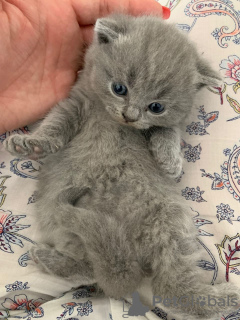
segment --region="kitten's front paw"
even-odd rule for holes
[[[176,179],[177,178],[181,175],[182,171],[183,159],[181,155],[177,155],[179,156],[174,156],[167,158],[167,157],[161,161],[159,165],[164,175],[166,175],[172,178],[172,179]]]
[[[3,144],[4,144],[5,149],[13,155],[18,156],[25,158],[36,159],[45,157],[48,154],[55,153],[59,148],[58,146],[48,140],[44,138],[34,138],[34,136],[28,135],[12,135],[5,140]]]

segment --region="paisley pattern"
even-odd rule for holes
[[[210,15],[218,15],[220,20],[222,15],[224,17],[223,22],[227,21],[226,16],[230,18],[234,25],[234,29],[230,31],[228,25],[224,25],[220,28],[215,29],[212,34],[217,41],[218,45],[223,48],[226,48],[230,45],[226,42],[233,38],[233,43],[240,44],[240,15],[234,5],[234,2],[227,0],[193,0],[189,3],[188,3],[185,9],[185,14],[190,17],[206,17]]]
[[[180,186],[182,199],[192,210],[192,218],[198,232],[199,245],[203,247],[204,255],[197,263],[205,276],[204,281],[213,284],[221,282],[232,282],[240,286],[240,140],[239,132],[240,110],[240,0],[158,0],[161,4],[169,6],[172,10],[170,21],[197,43],[198,50],[212,63],[212,67],[220,72],[223,82],[216,87],[210,87],[201,91],[197,97],[194,109],[187,121],[184,130],[181,144],[184,161],[182,174],[176,181]],[[129,318],[128,311],[131,305],[131,301],[114,300],[98,296],[94,286],[88,286],[47,275],[36,268],[29,256],[28,249],[39,240],[37,222],[34,218],[38,174],[43,162],[39,161],[18,159],[6,153],[1,145],[5,138],[13,133],[27,134],[32,129],[25,127],[18,130],[0,135],[0,275],[0,319],[22,319],[33,320],[37,318],[51,320],[75,320],[79,319],[100,320]],[[148,320],[161,319],[172,320],[165,310],[156,308],[140,318]],[[220,320],[239,320],[240,310],[233,310],[227,314],[223,314]]]
[[[233,151],[230,155],[228,162],[226,160],[224,163],[222,167],[222,176],[224,183],[228,190],[233,196],[237,201],[240,201],[240,147],[235,146]]]

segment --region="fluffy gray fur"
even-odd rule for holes
[[[94,40],[86,55],[85,66],[69,96],[54,107],[35,132],[29,135],[13,135],[5,141],[5,148],[14,155],[35,158],[48,156],[39,178],[38,189],[37,215],[43,236],[42,244],[32,248],[31,255],[41,268],[47,272],[70,279],[76,279],[78,284],[97,283],[108,296],[118,298],[136,291],[144,278],[150,277],[153,294],[164,298],[183,295],[224,297],[228,296],[240,298],[237,290],[227,284],[213,286],[201,283],[196,265],[200,252],[189,208],[184,205],[173,180],[181,172],[180,139],[179,130],[184,120],[191,110],[196,92],[204,86],[217,84],[219,77],[199,55],[191,42],[172,25],[166,23],[159,18],[148,16],[136,18],[122,15],[117,15],[97,20]],[[199,306],[195,304],[186,308],[174,307],[179,319],[218,319],[217,314],[222,311],[220,307]],[[123,83],[128,89],[127,96],[118,96],[112,90],[112,83]],[[165,106],[165,112],[155,115],[147,108],[151,102],[158,102]]]

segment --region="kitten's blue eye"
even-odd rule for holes
[[[121,84],[117,83],[116,83],[112,85],[113,91],[118,95],[123,95],[123,96],[127,95],[128,90],[127,87]]]
[[[151,112],[158,114],[163,112],[165,108],[164,107],[164,106],[159,103],[155,102],[151,104],[147,107],[149,108]]]

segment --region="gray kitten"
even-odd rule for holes
[[[86,55],[84,68],[68,97],[53,108],[35,132],[30,135],[13,135],[5,141],[5,148],[14,155],[36,158],[48,156],[40,177],[38,188],[37,216],[42,231],[44,244],[32,248],[31,257],[44,271],[70,279],[75,279],[80,284],[97,283],[108,296],[118,298],[136,291],[144,278],[151,279],[153,294],[165,298],[180,297],[185,295],[194,296],[195,303],[199,296],[213,296],[217,298],[240,297],[236,289],[226,284],[213,286],[202,283],[196,265],[200,252],[196,238],[196,231],[188,208],[184,206],[172,178],[178,176],[181,170],[180,141],[179,129],[192,107],[195,94],[201,87],[218,83],[219,77],[198,54],[194,46],[173,26],[165,23],[160,18],[147,16],[137,18],[121,15],[117,15],[97,20],[94,40]],[[200,306],[197,302],[192,306],[170,306],[171,310],[177,312],[179,319],[218,319],[217,314],[222,311],[220,307]]]

